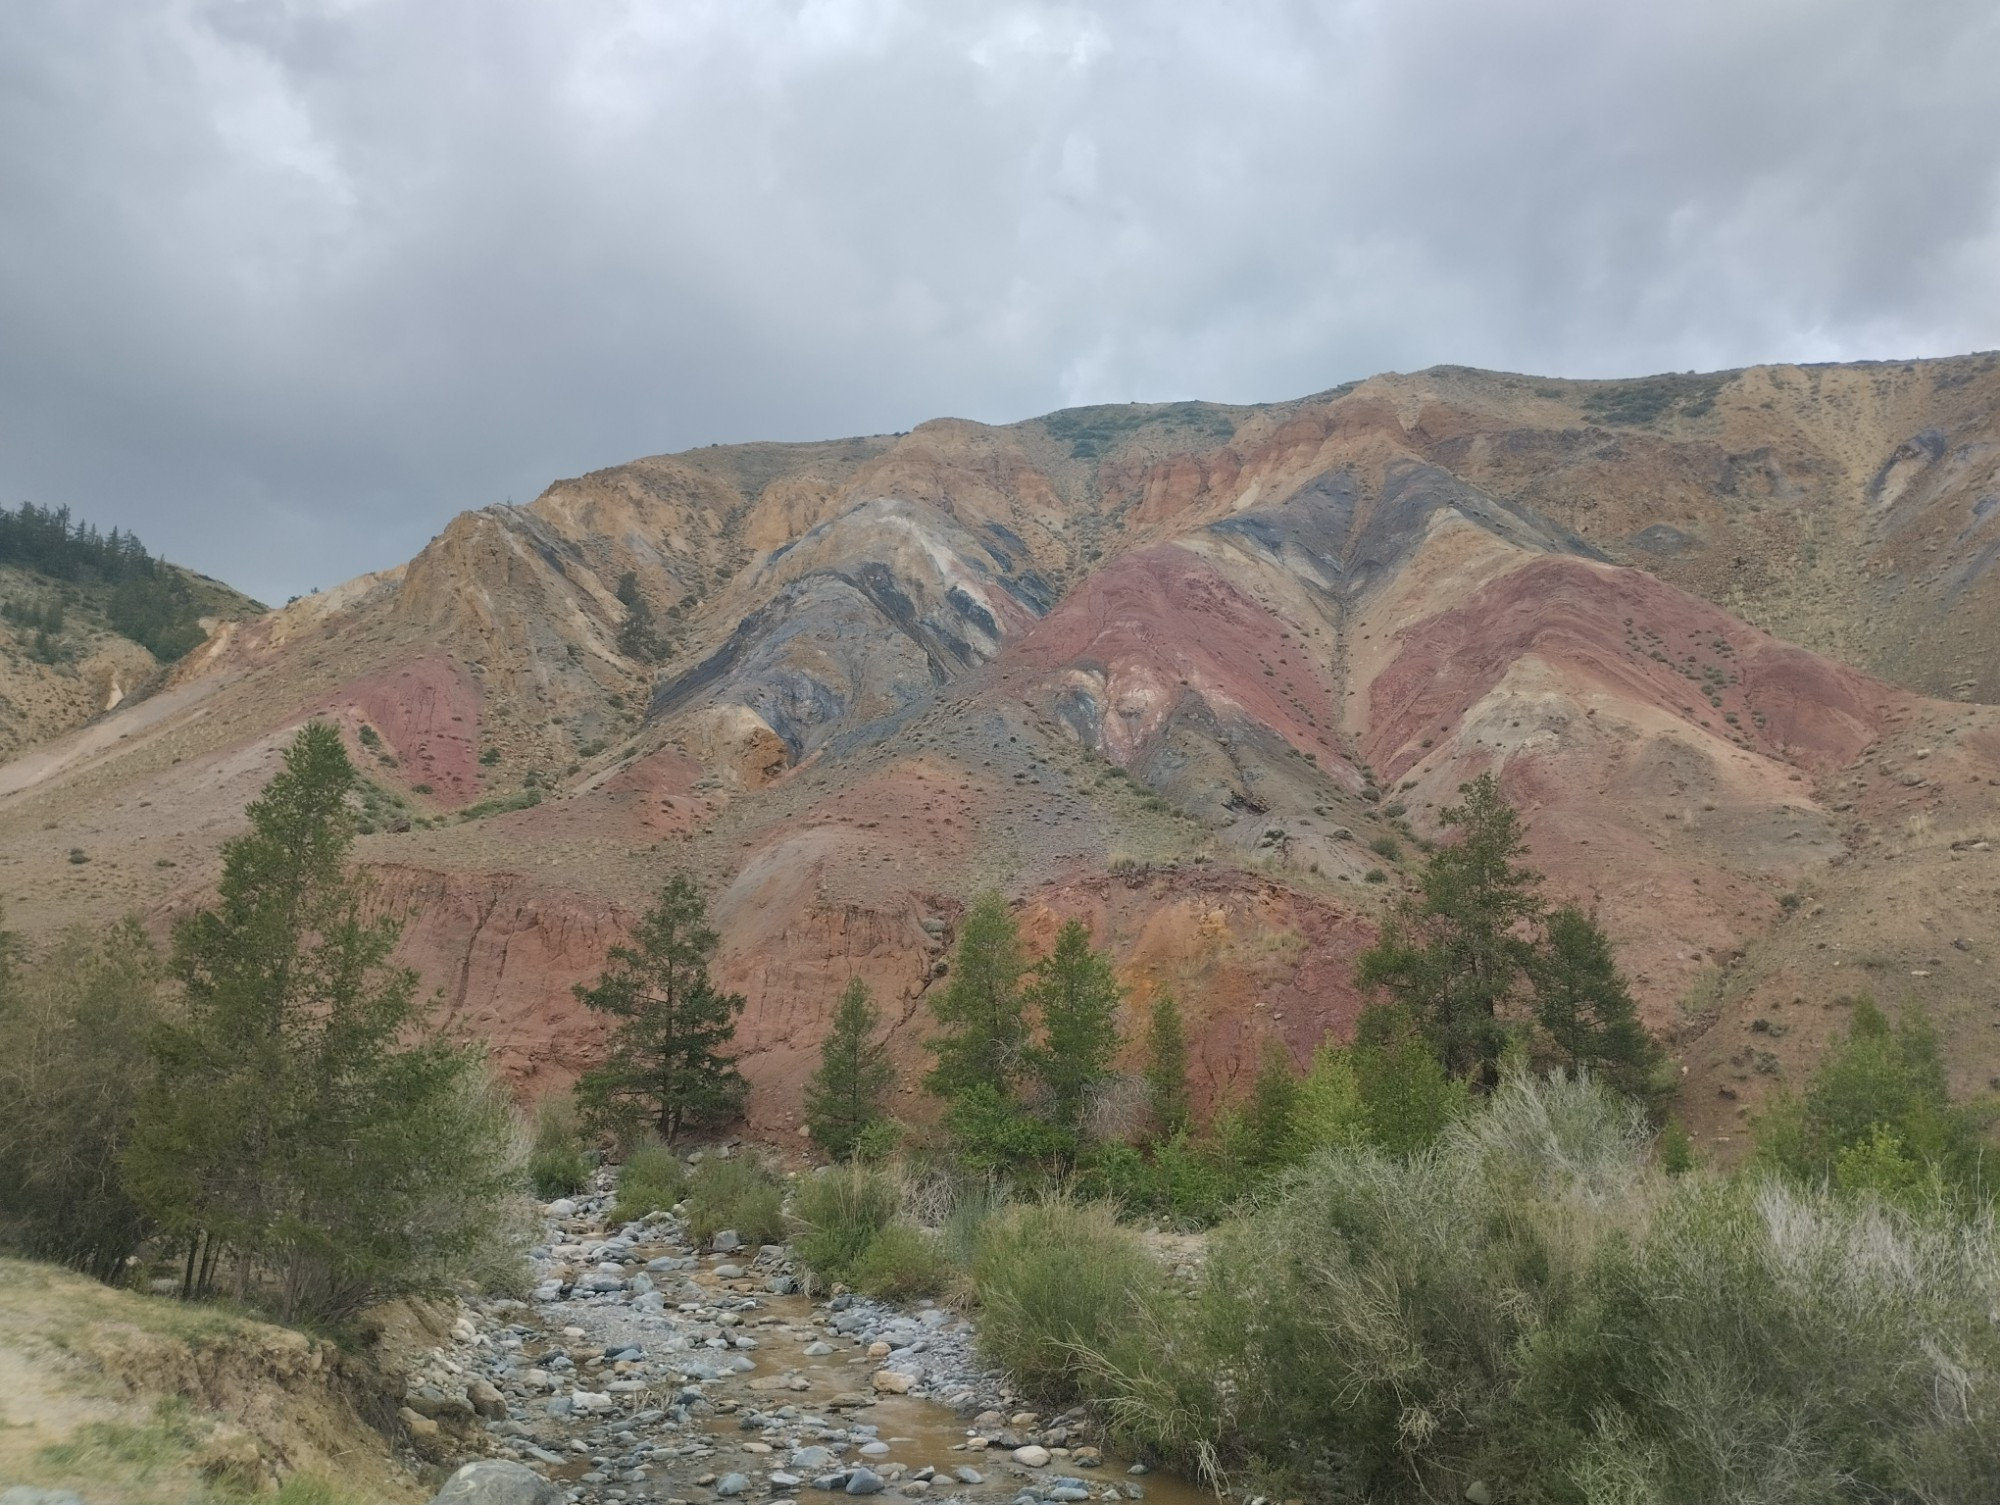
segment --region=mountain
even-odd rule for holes
[[[1963,1087],[2000,1071],[1990,954],[2000,794],[2000,355],[1578,383],[1441,367],[1255,408],[1189,403],[1076,409],[1005,427],[939,419],[902,436],[690,450],[555,483],[531,505],[463,513],[407,565],[218,629],[153,692],[0,765],[0,868],[12,923],[31,932],[136,907],[162,923],[214,881],[216,848],[302,718],[336,718],[372,783],[360,847],[384,909],[408,918],[403,952],[530,1092],[575,1070],[598,1036],[571,995],[671,866],[710,886],[728,981],[751,1001],[740,1035],[759,1128],[786,1129],[840,987],[867,978],[910,1067],[964,900],[988,884],[1019,898],[1031,938],[1078,914],[1114,949],[1136,1005],[1171,987],[1189,1014],[1204,1093],[1226,1094],[1272,1036],[1301,1054],[1358,1010],[1350,970],[1461,781],[1491,767],[1522,812],[1551,893],[1596,906],[1688,1072],[1687,1111],[1698,1133],[1729,1141],[1766,1091],[1807,1064],[1855,992],[1933,1003]]]
[[[67,509],[46,510],[25,503],[15,511],[0,507],[0,755],[10,754],[66,732],[159,684],[165,667],[205,640],[219,623],[261,613],[265,608],[217,581],[151,556],[135,536],[113,529],[108,535],[72,519]]]

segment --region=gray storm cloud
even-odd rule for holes
[[[1988,3],[1732,0],[1646,6],[1543,0],[1036,4],[877,0],[316,0],[159,3],[13,0],[0,9],[0,498],[67,505],[271,599],[406,557],[457,508],[531,496],[552,477],[692,443],[894,430],[942,413],[1002,421],[1085,400],[1289,397],[1371,372],[1447,361],[1586,377],[1737,364],[1951,353],[2000,343],[2000,14]]]

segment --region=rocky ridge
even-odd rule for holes
[[[1256,408],[1193,403],[1079,409],[1000,428],[944,419],[899,436],[661,455],[554,485],[533,504],[465,513],[410,563],[219,631],[159,692],[0,764],[0,893],[27,934],[139,908],[161,929],[214,880],[214,851],[302,718],[335,720],[369,781],[360,847],[382,910],[407,920],[403,950],[454,1021],[487,1037],[524,1097],[567,1080],[596,1050],[596,1025],[572,999],[669,868],[691,871],[714,896],[724,982],[750,999],[740,1038],[759,1133],[794,1133],[798,1093],[841,987],[860,976],[886,1006],[892,1051],[911,1068],[964,898],[990,884],[1017,900],[1031,939],[1078,915],[1114,953],[1135,1014],[1168,988],[1191,1009],[1199,1097],[1224,1098],[1271,1038],[1301,1058],[1357,1011],[1350,970],[1465,777],[1492,768],[1522,812],[1551,896],[1595,907],[1620,948],[1650,1022],[1681,1049],[1696,1134],[1726,1145],[1764,1093],[1811,1062],[1821,1005],[1856,990],[1841,936],[1868,934],[1866,980],[1931,1002],[1963,1089],[2000,1075],[1980,914],[1994,894],[1976,843],[2000,833],[2000,658],[2000,357],[1943,360],[1578,383],[1440,367]],[[630,574],[658,639],[630,655],[619,586]],[[1780,1038],[1750,1026],[1809,1011]]]

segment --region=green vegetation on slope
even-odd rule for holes
[[[105,535],[89,524],[72,520],[68,508],[44,509],[25,502],[15,512],[0,506],[0,563],[34,573],[49,584],[30,598],[5,602],[5,619],[36,633],[31,650],[39,658],[52,663],[60,653],[60,635],[66,623],[65,609],[100,620],[107,628],[142,645],[163,663],[177,660],[206,639],[198,620],[204,615],[242,615],[256,605],[228,589],[152,556],[135,535],[115,528]]]

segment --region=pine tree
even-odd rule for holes
[[[605,1061],[584,1073],[577,1084],[578,1101],[603,1124],[623,1125],[646,1118],[670,1144],[685,1127],[725,1122],[741,1114],[749,1089],[727,1050],[746,1001],[741,995],[720,993],[707,974],[720,938],[706,924],[705,902],[693,880],[676,874],[661,887],[650,910],[639,921],[631,946],[616,946],[595,986],[576,985],[575,994],[587,1007],[617,1019]]]
[[[1015,921],[1003,896],[990,891],[977,897],[967,911],[947,987],[933,1002],[933,1012],[945,1031],[927,1044],[938,1060],[925,1082],[929,1091],[949,1100],[974,1087],[987,1088],[1008,1099],[1027,1058],[1027,1028],[1021,982],[1026,966]]]
[[[849,1157],[866,1129],[885,1117],[884,1104],[896,1077],[883,1044],[869,1041],[879,1020],[865,983],[859,977],[850,983],[838,1001],[832,1028],[822,1048],[820,1065],[805,1089],[805,1117],[811,1139],[825,1154],[840,1161]]]
[[[1629,987],[1617,968],[1608,939],[1593,917],[1574,906],[1563,906],[1548,914],[1542,941],[1530,960],[1536,1018],[1566,1067],[1591,1069],[1627,1093],[1642,1094],[1659,1060],[1659,1048],[1641,1025]]]
[[[1438,846],[1428,858],[1418,893],[1402,902],[1384,925],[1379,942],[1357,958],[1357,980],[1364,989],[1381,989],[1410,1012],[1449,1073],[1477,1072],[1494,1081],[1505,1034],[1499,1011],[1515,995],[1532,956],[1532,945],[1519,928],[1539,918],[1543,907],[1533,890],[1540,876],[1517,862],[1527,851],[1517,814],[1501,795],[1496,778],[1490,772],[1461,787],[1463,803],[1440,812],[1443,824],[1459,828],[1458,840]]]
[[[189,1247],[184,1291],[198,1295],[227,1260],[237,1296],[266,1295],[288,1320],[307,1310],[333,1319],[374,1295],[434,1283],[449,1262],[488,1236],[509,1179],[507,1113],[490,1091],[480,1057],[425,1029],[413,972],[387,965],[398,931],[392,920],[362,921],[365,887],[347,864],[354,831],[347,803],[358,783],[336,730],[315,721],[286,749],[283,768],[247,811],[252,829],[224,846],[219,902],[177,925],[169,970],[182,989],[183,1011],[155,1034],[153,1086],[141,1097],[125,1170],[133,1195],[148,1215]],[[250,1290],[260,1274],[277,1289]]]
[[[1155,1134],[1165,1140],[1186,1129],[1192,1115],[1188,1080],[1189,1047],[1179,1006],[1171,994],[1163,992],[1153,1003],[1147,1030],[1145,1078]]]
[[[1088,929],[1074,918],[1061,926],[1053,950],[1036,965],[1025,998],[1039,1016],[1044,1041],[1032,1055],[1033,1070],[1048,1093],[1047,1118],[1069,1135],[1077,1133],[1090,1090],[1108,1077],[1119,1042],[1117,1015],[1122,992],[1107,957],[1091,947]]]
[[[1287,1162],[1296,1144],[1295,1121],[1301,1098],[1300,1079],[1288,1050],[1279,1040],[1267,1040],[1249,1099],[1242,1109],[1241,1155],[1246,1169],[1267,1171]]]
[[[623,656],[645,662],[653,662],[661,656],[661,645],[655,631],[651,606],[641,591],[635,572],[628,571],[621,576],[616,589],[616,597],[626,609],[626,616],[620,628],[617,646]]]

